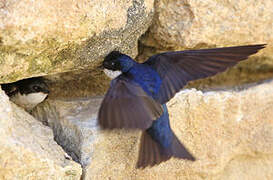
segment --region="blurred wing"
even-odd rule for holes
[[[155,55],[149,58],[144,64],[147,64],[153,67],[159,74],[162,79],[162,83],[158,94],[156,100],[162,104],[166,103],[169,100],[179,91],[186,85],[188,81],[199,79],[211,76],[224,71],[228,68],[235,65],[240,61],[247,59],[251,55],[257,53],[261,49],[265,47],[265,43],[260,45],[239,46],[222,48],[208,49],[195,50],[191,50],[172,52],[168,52],[160,54]]]
[[[145,129],[149,128],[154,120],[161,116],[163,112],[162,106],[146,94],[142,88],[124,75],[121,75],[115,79],[111,82],[111,86],[105,96],[100,108],[98,117],[100,126],[103,128],[111,129],[116,128],[124,128]]]

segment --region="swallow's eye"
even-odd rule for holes
[[[113,62],[111,62],[111,65],[115,65],[115,63]]]
[[[42,89],[38,86],[33,86],[33,89],[36,91],[40,91]]]

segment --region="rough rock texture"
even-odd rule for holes
[[[140,135],[138,131],[132,132],[123,130],[107,131],[101,131],[97,125],[96,116],[101,98],[82,99],[65,101],[61,100],[49,100],[42,106],[36,108],[33,113],[39,120],[46,121],[53,128],[55,136],[58,142],[63,145],[74,159],[80,162],[84,167],[84,177],[87,179],[156,179],[260,179],[273,179],[273,108],[273,80],[257,84],[251,85],[247,87],[238,87],[232,90],[226,91],[212,91],[202,92],[194,89],[182,91],[178,94],[168,103],[171,125],[177,135],[180,139],[197,158],[197,162],[192,162],[180,160],[172,159],[155,167],[142,170],[138,170],[134,168],[137,160]],[[249,174],[249,169],[254,171]]]
[[[80,179],[124,179],[273,179],[273,109],[273,80],[247,88],[241,87],[229,90],[201,92],[196,90],[184,90],[168,103],[172,126],[176,134],[185,144],[198,160],[194,162],[173,159],[156,167],[139,170],[135,170],[140,135],[140,131],[101,131],[97,125],[96,116],[102,97],[94,98],[89,97],[104,94],[109,84],[109,80],[102,72],[96,68],[104,56],[113,50],[119,50],[134,57],[138,54],[138,60],[142,61],[149,56],[162,51],[192,49],[261,43],[268,43],[267,48],[244,62],[216,77],[190,83],[188,87],[214,87],[225,89],[236,84],[243,84],[273,77],[273,17],[273,0],[258,1],[254,0],[243,1],[229,0],[222,1],[178,0],[147,0],[76,0],[38,0],[34,1],[22,0],[0,0],[0,83],[16,81],[23,78],[46,75],[51,92],[48,100],[31,112],[35,117],[53,129],[54,138],[72,158],[83,166],[83,176],[81,176],[81,167],[76,163],[64,158],[65,153],[53,140],[52,133],[49,128],[36,121],[26,112],[9,102],[7,97],[0,90],[0,179]],[[138,43],[139,37],[144,33],[142,37]]]
[[[53,139],[53,134],[51,129],[43,125],[27,113],[24,110],[9,102],[8,98],[1,89],[0,92],[0,148],[0,179],[79,179],[82,173],[81,166],[74,162],[65,158],[65,153],[62,149]]]
[[[69,72],[61,73],[54,75],[43,76],[47,79],[47,84],[49,85],[50,91],[50,95],[49,93],[50,98],[54,99],[56,98],[60,99],[75,98],[80,98],[100,95],[104,95],[109,85],[109,79],[104,73],[101,69],[97,70],[86,70]]]
[[[91,1],[83,0],[76,1],[68,0],[62,0],[58,1],[52,0],[45,0],[33,1],[23,0],[19,1],[3,0],[0,3],[0,69],[6,69],[0,72],[0,82],[9,82],[24,78],[73,70],[93,67],[107,54],[114,49],[118,49],[133,56],[137,55],[137,41],[140,35],[144,33],[150,24],[153,13],[153,0],[118,0],[114,1],[102,0]]]
[[[192,49],[209,48],[250,44],[263,43],[268,43],[267,48],[263,50],[256,56],[247,61],[242,63],[223,74],[203,81],[199,81],[192,83],[190,87],[232,86],[233,85],[259,81],[273,77],[273,35],[272,31],[273,27],[273,12],[272,8],[267,8],[273,6],[273,0],[258,1],[254,0],[242,1],[229,0],[221,1],[210,0],[206,1],[194,0],[157,0],[155,3],[155,14],[153,22],[147,33],[141,39],[140,49],[142,49],[138,58],[141,62],[149,56],[162,51]]]
[[[98,109],[101,102],[101,98],[88,99],[60,100],[49,100],[38,106],[32,111],[32,115],[45,124],[49,125],[53,130],[55,137],[55,139],[59,144],[63,146],[66,151],[75,161],[80,162],[84,167],[90,163],[90,157],[93,151],[93,141],[97,139],[96,133],[99,129],[96,118]]]
[[[153,39],[145,39],[147,44],[156,47],[186,47],[190,48],[200,46],[203,44],[212,45],[225,45],[247,43],[261,43],[272,42],[273,38],[273,35],[271,30],[273,26],[273,10],[267,7],[273,7],[273,2],[270,0],[260,1],[258,2],[254,0],[244,1],[220,1],[210,0],[206,1],[190,0],[169,0],[167,1],[156,1],[156,14],[152,25],[149,29],[148,37],[149,35]],[[270,50],[269,48],[266,52],[272,52],[272,45]]]

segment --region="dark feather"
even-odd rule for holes
[[[153,121],[160,117],[163,112],[162,106],[146,94],[143,89],[124,74],[118,77],[112,81],[111,86],[105,96],[100,108],[98,117],[99,119],[99,123],[102,128],[112,129],[115,128],[129,128],[146,129],[150,127]]]
[[[27,94],[35,92],[38,92],[49,93],[49,89],[46,83],[45,82],[44,78],[40,77],[32,77],[34,78],[30,78],[17,81],[12,83],[2,84],[1,85],[2,88],[8,96],[12,96],[18,93],[19,92],[22,94]],[[33,89],[34,85],[35,86],[39,87],[39,89]]]
[[[2,91],[3,89],[7,95],[10,96],[10,97],[15,95],[15,94],[19,92],[19,90],[17,86],[13,84],[1,84]]]
[[[186,85],[188,81],[204,78],[211,76],[224,71],[228,68],[235,65],[240,61],[247,59],[251,55],[257,53],[261,49],[265,47],[265,43],[260,45],[255,45],[241,46],[211,49],[191,50],[172,52],[168,52],[155,55],[149,58],[144,64],[147,64],[153,67],[159,74],[162,80],[162,82],[159,93],[155,99],[162,104],[166,103],[169,100],[179,91]]]
[[[173,138],[172,143],[170,147],[166,148],[163,148],[158,142],[154,141],[152,137],[146,132],[148,131],[144,131],[141,138],[138,160],[136,167],[139,168],[144,168],[148,166],[153,166],[161,163],[162,162],[166,161],[172,157],[178,158],[181,159],[185,159],[193,161],[195,161],[195,159],[191,154],[177,138],[174,134]]]

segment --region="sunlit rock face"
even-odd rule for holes
[[[257,55],[231,69],[224,73],[212,78],[191,83],[189,87],[198,87],[202,88],[223,86],[227,86],[231,87],[239,84],[256,82],[260,80],[264,80],[273,77],[273,35],[272,31],[273,25],[273,12],[269,7],[273,6],[273,0],[258,1],[253,0],[245,1],[237,1],[233,0],[223,1],[207,0],[209,1],[191,0],[170,0],[166,1],[155,1],[155,14],[153,22],[145,35],[140,39],[142,51],[138,59],[142,61],[152,54],[165,51],[172,50],[197,49],[211,47],[209,48],[219,47],[241,45],[260,43],[268,43],[267,48],[262,51]]]
[[[0,89],[0,179],[22,179],[26,177],[34,179],[191,179],[273,179],[273,117],[273,80],[260,81],[273,78],[273,24],[272,0],[258,1],[254,0],[244,1],[219,1],[179,0],[158,1],[150,0],[97,0],[91,1],[81,0],[77,1],[63,0],[13,1],[0,1],[0,83],[7,83],[25,78],[43,75],[47,81],[50,91],[48,99],[31,111],[32,117],[22,109],[9,101],[7,97]],[[157,166],[141,170],[135,169],[141,132],[124,130],[106,131],[101,130],[97,122],[97,113],[104,94],[109,86],[110,80],[98,67],[106,55],[113,50],[118,50],[142,61],[156,53],[171,50],[195,49],[249,44],[268,43],[267,47],[245,61],[215,77],[190,83],[168,103],[171,125],[178,137],[198,160],[194,162],[172,159]]]
[[[80,179],[82,172],[80,164],[74,162],[65,158],[66,153],[54,140],[52,130],[48,127],[45,126],[40,122],[35,119],[21,108],[10,102],[2,90],[0,90],[0,143],[1,150],[0,151],[0,179],[76,179]]]
[[[163,48],[179,47],[194,48],[192,47],[211,45],[209,46],[220,45],[226,45],[252,43],[261,43],[272,42],[273,38],[273,34],[271,32],[273,15],[272,10],[268,8],[273,5],[273,1],[267,0],[258,2],[254,0],[246,1],[235,1],[231,0],[227,1],[218,1],[210,0],[206,1],[190,0],[171,0],[167,1],[155,1],[155,16],[153,22],[145,36],[142,40],[150,47]],[[273,46],[272,46],[263,52],[266,53],[271,54]]]
[[[33,115],[38,119],[47,123],[54,131],[55,138],[74,159],[82,164],[84,168],[84,176],[88,179],[100,179],[115,178],[119,179],[128,178],[141,178],[146,179],[150,177],[157,178],[168,178],[195,179],[201,176],[206,179],[227,179],[231,177],[253,178],[272,177],[268,175],[273,173],[272,165],[273,143],[273,111],[272,107],[273,103],[273,80],[258,84],[254,84],[227,90],[211,91],[202,92],[194,89],[184,90],[177,94],[168,104],[171,125],[180,140],[184,143],[197,159],[195,162],[173,159],[152,168],[147,168],[143,170],[139,170],[135,169],[138,153],[140,135],[140,131],[127,131],[123,130],[107,131],[100,130],[97,121],[97,113],[103,97],[69,100],[65,101],[61,100],[50,100],[46,102],[44,106],[38,107],[33,111]],[[257,165],[256,173],[249,174],[244,172],[249,166],[247,162],[251,164],[250,168],[254,169]]]
[[[18,1],[11,1],[0,1],[0,69],[6,69],[0,72],[0,82],[10,82],[25,78],[34,76],[58,73],[81,69],[92,68],[101,61],[104,56],[114,49],[125,52],[133,56],[137,56],[137,42],[139,37],[146,31],[152,20],[153,10],[153,0],[118,0],[114,1],[102,0],[95,0],[90,1],[84,0],[73,1],[69,0],[62,0],[58,1],[52,0],[46,0],[30,1],[26,0]]]
[[[34,1],[6,1],[0,1],[0,83],[6,83],[30,77],[45,75],[51,90],[50,98],[82,97],[92,95],[104,94],[109,80],[102,72],[95,70],[97,66],[108,53],[115,49],[133,56],[137,56],[137,42],[140,36],[146,31],[152,20],[154,0],[149,0],[85,1],[86,0],[74,1],[67,0],[55,1],[51,0],[47,1],[42,0]],[[1,102],[0,107],[3,111],[0,116],[1,132],[0,145],[0,179],[20,179],[27,177],[34,179],[79,179],[82,173],[80,165],[70,160],[62,149],[53,139],[52,130],[38,122],[21,108],[10,104],[7,97],[1,92],[5,101]],[[66,73],[71,70],[74,73]],[[56,136],[55,139],[63,139]]]

